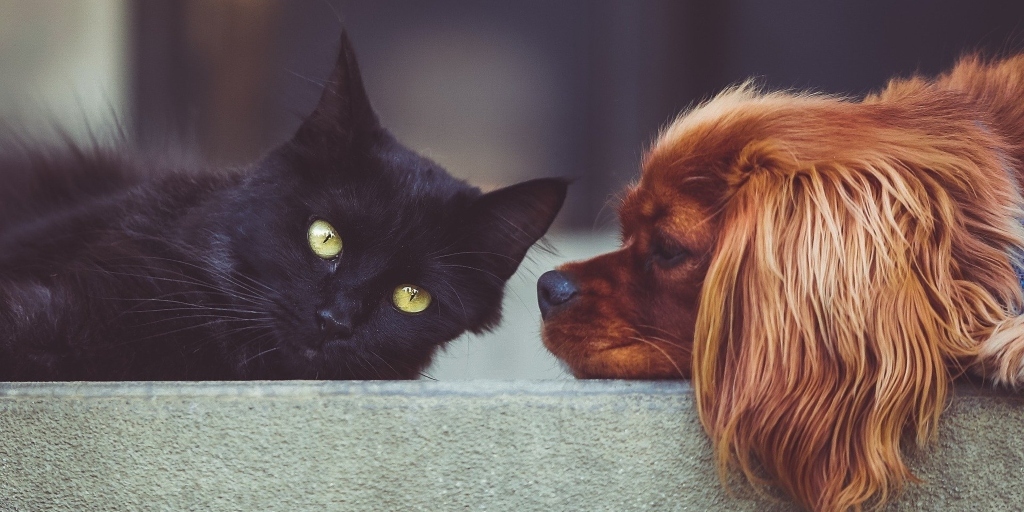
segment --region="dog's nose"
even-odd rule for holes
[[[575,284],[564,274],[556,270],[545,272],[538,280],[538,302],[542,317],[542,319],[546,319],[554,310],[570,301],[578,295],[578,290]]]

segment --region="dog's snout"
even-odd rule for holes
[[[543,319],[546,319],[554,310],[570,301],[578,295],[578,290],[575,284],[564,274],[556,270],[545,272],[538,280],[538,302],[541,313]]]

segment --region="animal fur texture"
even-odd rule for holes
[[[899,79],[861,101],[816,94],[764,93],[747,84],[728,90],[670,123],[646,154],[639,182],[628,190],[621,206],[622,249],[587,261],[571,263],[540,279],[544,344],[581,378],[692,378],[700,418],[711,439],[722,476],[735,467],[753,484],[776,484],[802,506],[814,510],[858,510],[883,505],[915,478],[904,461],[904,449],[933,441],[954,380],[969,370],[994,385],[1016,387],[1024,383],[1024,306],[1017,270],[1024,239],[1020,188],[1024,158],[1024,55],[995,62],[969,56],[940,77]]]
[[[343,33],[337,60],[315,108],[291,138],[249,165],[224,170],[179,166],[162,157],[143,158],[129,147],[41,147],[0,138],[0,381],[353,379],[416,379],[441,347],[466,331],[481,333],[499,324],[504,287],[531,247],[551,225],[564,200],[567,182],[556,178],[537,179],[483,193],[401,144],[380,124],[364,88],[352,46]],[[418,309],[401,306],[416,297],[422,298]]]

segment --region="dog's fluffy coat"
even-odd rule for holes
[[[992,63],[972,56],[938,79],[904,78],[860,102],[822,95],[762,93],[747,85],[729,90],[672,122],[645,156],[641,181],[627,192],[620,210],[624,244],[620,250],[559,269],[580,289],[576,298],[545,321],[544,342],[581,377],[628,378],[692,378],[701,420],[712,439],[721,472],[737,467],[751,482],[777,484],[803,506],[817,510],[847,510],[883,504],[913,478],[900,449],[908,442],[921,446],[933,439],[954,378],[969,370],[998,385],[1024,385],[1024,300],[1016,270],[1024,240],[1020,186],[1024,171],[1024,55]]]

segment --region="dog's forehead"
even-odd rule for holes
[[[818,146],[823,138],[840,144],[864,131],[865,123],[860,117],[867,109],[860,105],[821,95],[795,95],[779,93],[761,94],[747,84],[741,88],[730,90],[682,115],[665,127],[644,156],[642,181],[648,181],[658,187],[700,186],[696,181],[726,174],[740,153],[749,145],[769,140],[779,146],[804,158],[816,159],[828,151]]]
[[[620,208],[620,217],[624,223],[633,226],[649,226],[676,232],[684,232],[693,227],[694,220],[704,218],[706,209],[695,197],[676,187],[657,182],[642,181],[628,191]]]
[[[625,203],[641,217],[651,221],[667,215],[677,219],[693,218],[714,207],[725,193],[725,185],[719,176],[716,166],[721,164],[713,159],[690,158],[684,159],[659,157],[646,159],[640,180],[627,195]]]
[[[620,219],[624,227],[644,223],[653,218],[656,214],[657,206],[642,188],[640,183],[629,188],[623,198],[618,210]]]

